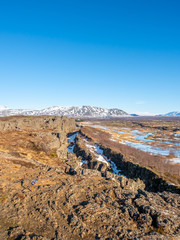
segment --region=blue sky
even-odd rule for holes
[[[0,98],[0,104],[13,108],[26,108],[39,109],[57,105],[72,105],[76,106],[89,105],[111,108],[120,108],[130,113],[137,112],[164,113],[175,110],[180,111],[180,0],[153,0],[149,1],[141,0],[52,0],[35,0],[17,1],[0,0],[0,81],[1,85]]]

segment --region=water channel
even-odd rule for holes
[[[135,140],[139,141],[140,142],[128,141],[123,141],[124,144],[128,144],[127,145],[146,152],[150,152],[152,154],[158,155],[158,154],[166,156],[170,155],[172,152],[178,159],[180,156],[180,149],[177,149],[176,146],[180,146],[180,142],[175,142],[159,140],[155,140],[148,138],[150,136],[154,134],[151,132],[144,134],[141,132],[137,130],[132,130],[128,132],[118,131],[117,132],[121,134],[126,134],[133,135]],[[152,141],[154,143],[164,143],[168,145],[164,148],[158,147],[154,145],[151,145]],[[176,161],[177,163],[177,159],[176,158]],[[179,159],[179,161],[180,163],[180,159]]]

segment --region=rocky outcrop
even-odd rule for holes
[[[75,130],[75,121],[66,117],[46,116],[31,116],[27,117],[23,116],[14,116],[12,117],[4,117],[0,118],[0,131],[23,130],[43,130],[53,130],[53,129],[60,133],[62,132],[67,133],[71,132]]]
[[[176,186],[168,184],[167,182],[160,177],[152,170],[134,163],[129,161],[125,161],[123,155],[111,151],[111,149],[105,148],[104,148],[101,146],[104,155],[111,159],[122,172],[124,174],[129,178],[136,179],[136,178],[140,178],[144,182],[146,186],[146,190],[151,191],[157,192],[158,191],[169,191],[173,192],[178,193],[180,194],[180,189]]]
[[[62,158],[67,157],[67,138],[66,136],[68,133],[76,130],[76,126],[75,121],[66,117],[45,116],[33,117],[16,116],[12,117],[0,118],[0,131],[4,132],[9,131],[18,131],[20,135],[23,131],[30,132],[29,134],[32,138],[32,141],[30,141],[29,145],[38,150],[47,152],[50,151],[56,151],[57,157]],[[37,139],[39,138],[42,140]]]
[[[90,145],[89,143],[87,144],[92,148],[88,149],[88,147],[84,144],[84,140],[87,142],[89,142],[85,139],[80,139],[82,138],[77,136],[76,141],[74,148],[74,152],[78,158],[79,156],[83,161],[83,166],[84,168],[93,169],[100,171],[103,174],[101,175],[106,175],[107,169],[108,171],[109,164],[107,164],[104,162],[98,160],[98,156],[96,153],[95,147],[93,145],[95,144]]]

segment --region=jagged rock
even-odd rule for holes
[[[47,153],[51,151],[51,150],[55,150],[58,157],[63,158],[67,157],[67,136],[66,138],[67,133],[71,132],[76,130],[76,125],[74,120],[69,119],[66,117],[58,117],[42,116],[37,117],[16,117],[2,118],[0,122],[0,131],[4,132],[7,131],[16,131],[20,132],[25,131],[34,131],[29,133],[29,136],[32,137],[27,146],[37,150],[46,152]]]

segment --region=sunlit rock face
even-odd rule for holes
[[[66,138],[67,133],[72,132],[76,130],[76,126],[75,121],[66,117],[62,117],[42,116],[32,116],[26,117],[20,116],[14,117],[9,117],[1,118],[0,123],[0,131],[4,132],[7,131],[14,131],[19,132],[20,136],[23,131],[29,132],[32,136],[34,131],[35,132],[36,138],[31,141],[34,142],[32,141],[38,142],[33,144],[38,145],[39,148],[44,145],[44,148],[51,150],[55,150],[57,153],[58,157],[66,157],[67,155],[67,136]]]

